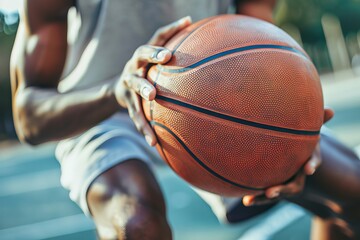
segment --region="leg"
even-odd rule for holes
[[[171,235],[171,231],[166,219],[166,213],[164,200],[160,189],[153,174],[145,163],[139,160],[128,160],[119,164],[105,172],[95,179],[93,183],[91,184],[87,194],[87,199],[88,205],[98,230],[101,239],[112,239],[115,233],[119,239],[134,240],[132,239],[155,240],[167,240],[172,239]]]
[[[318,217],[314,217],[312,225],[311,234],[311,239],[316,240],[339,240],[337,239],[349,240],[354,239],[354,235],[347,225],[346,222],[342,221],[339,219],[334,220],[326,219],[322,219]]]
[[[152,239],[171,239],[171,232],[166,220],[164,200],[158,185],[149,167],[157,161],[161,161],[155,149],[151,148],[137,131],[133,123],[127,114],[120,113],[115,115],[81,135],[75,138],[63,141],[58,146],[56,150],[56,156],[60,162],[62,171],[61,182],[64,187],[69,190],[70,198],[77,203],[86,215],[92,215],[101,239]]]
[[[320,142],[323,161],[322,164],[314,175],[307,177],[306,185],[302,194],[291,198],[289,200],[309,210],[318,216],[314,222],[314,229],[312,236],[316,239],[360,239],[360,208],[359,204],[360,198],[360,162],[358,157],[349,149],[330,136],[323,135]]]

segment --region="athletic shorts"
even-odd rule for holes
[[[137,159],[144,162],[153,170],[158,165],[166,165],[160,157],[155,148],[148,145],[143,137],[136,129],[132,121],[126,112],[116,113],[116,114],[82,134],[73,138],[61,141],[56,148],[56,156],[60,163],[61,167],[61,184],[69,191],[70,198],[78,204],[86,215],[91,215],[86,200],[87,190],[92,182],[101,174],[110,168],[122,162],[132,159]],[[225,222],[237,222],[245,220],[262,212],[272,207],[274,205],[268,205],[248,207],[244,207],[241,202],[241,198],[234,198],[224,197],[201,190],[193,187],[194,191],[203,199],[207,202],[220,221]],[[322,135],[332,135],[331,131],[324,127],[320,130]]]
[[[61,184],[70,191],[70,198],[78,204],[86,215],[90,215],[86,199],[87,190],[96,177],[110,168],[122,162],[132,159],[138,159],[146,163],[152,170],[157,165],[166,165],[160,157],[155,148],[148,145],[143,137],[136,129],[132,121],[129,117],[127,113],[117,113],[79,136],[66,140],[61,141],[57,146],[55,154],[61,165]],[[241,202],[241,198],[233,198],[223,197],[194,188],[193,188],[210,206],[217,217],[222,221],[233,221],[226,216]],[[269,207],[261,207],[253,212],[249,213],[249,216],[261,212]],[[248,215],[246,214],[242,216],[234,216],[239,220]]]

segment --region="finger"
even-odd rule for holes
[[[244,206],[254,206],[267,204],[274,203],[280,200],[279,198],[273,198],[271,199],[267,198],[263,193],[262,195],[254,196],[250,195],[248,196],[244,196],[243,198],[243,202]]]
[[[304,186],[305,180],[305,175],[301,170],[296,176],[290,183],[283,185],[279,185],[268,188],[265,192],[265,196],[270,199],[272,199],[280,197],[288,197],[296,195],[302,192]]]
[[[130,91],[130,95],[132,95],[125,99],[128,111],[130,117],[133,121],[135,125],[135,126],[140,133],[144,134],[143,128],[144,124],[144,123],[142,122],[141,115],[138,110],[137,105],[135,102],[136,100],[137,102],[138,95],[132,91]],[[134,100],[135,98],[135,101]]]
[[[173,36],[178,32],[190,25],[192,21],[190,16],[187,16],[176,21],[157,30],[149,42],[150,45],[162,46]]]
[[[138,95],[134,94],[133,97],[137,115],[137,120],[139,121],[141,129],[140,132],[142,132],[144,135],[146,139],[146,140],[150,146],[154,146],[156,144],[157,140],[156,136],[153,130],[150,125],[146,119],[144,114],[140,97]]]
[[[242,200],[242,201],[244,205],[245,206],[249,206],[253,205],[253,203],[255,196],[251,195],[246,195],[248,196],[244,196]]]
[[[306,175],[313,175],[318,167],[319,167],[321,163],[320,147],[319,143],[316,147],[312,156],[305,165],[304,167],[304,171]]]
[[[145,62],[158,64],[157,63],[163,64],[169,61],[172,55],[171,51],[163,47],[159,47],[148,45],[143,45],[138,48],[135,52],[133,56],[132,61],[134,61],[138,63]]]
[[[130,97],[126,99],[129,113],[129,115],[133,121],[138,131],[142,133],[145,137],[146,140],[150,146],[154,146],[156,144],[157,140],[155,134],[146,119],[141,105],[141,100],[140,98],[135,92],[131,91],[131,95]]]
[[[124,82],[127,87],[134,91],[139,95],[146,100],[150,101],[154,100],[154,99],[156,95],[156,90],[154,86],[147,80],[143,78],[137,76],[133,74],[129,74],[125,76],[124,77]]]
[[[334,117],[334,110],[333,110],[330,108],[326,106],[324,108],[324,123],[328,122],[330,120]]]

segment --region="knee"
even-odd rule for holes
[[[98,232],[101,239],[114,239],[113,235],[118,239],[135,240],[139,239],[146,240],[168,240],[172,239],[170,227],[167,223],[165,205],[161,192],[153,178],[142,164],[132,161],[131,165],[127,164],[120,165],[103,174],[92,183],[87,193],[87,200],[90,211],[97,227]]]
[[[137,239],[146,240],[171,240],[172,238],[171,230],[168,224],[165,213],[152,206],[148,203],[133,196],[130,196],[126,194],[114,194],[107,202],[102,204],[103,210],[95,216],[93,216],[100,234],[100,229],[104,227],[104,223],[112,228],[115,234],[117,239],[122,240],[139,240]],[[103,224],[99,224],[101,220]]]
[[[124,239],[129,240],[135,240],[139,239],[146,240],[172,240],[172,234],[165,215],[157,211],[156,209],[146,206],[146,204],[136,203],[133,214],[127,218],[125,224],[121,225],[116,222],[118,219],[114,217],[114,224],[116,228],[123,232]],[[120,223],[122,222],[120,219]]]

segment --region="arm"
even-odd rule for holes
[[[26,3],[19,27],[11,58],[11,76],[14,120],[17,133],[20,140],[34,145],[48,141],[61,139],[75,135],[89,128],[114,113],[119,107],[114,96],[111,84],[101,86],[81,91],[62,94],[58,93],[57,88],[65,62],[67,47],[67,11],[73,4],[72,0],[33,0]],[[81,118],[81,124],[78,123]]]
[[[67,138],[78,134],[90,128],[110,116],[121,108],[127,108],[138,130],[144,134],[151,145],[156,144],[156,138],[151,128],[143,115],[140,96],[147,100],[154,100],[157,91],[145,78],[145,68],[150,63],[166,63],[172,56],[170,51],[162,47],[166,40],[191,23],[190,18],[184,18],[158,30],[147,45],[140,46],[135,52],[133,56],[127,63],[119,77],[113,82],[89,89],[70,92],[62,94],[57,91],[58,86],[66,59],[67,41],[67,12],[73,4],[73,0],[28,0],[19,28],[12,55],[11,66],[13,109],[15,127],[20,140],[34,145],[49,141]]]

